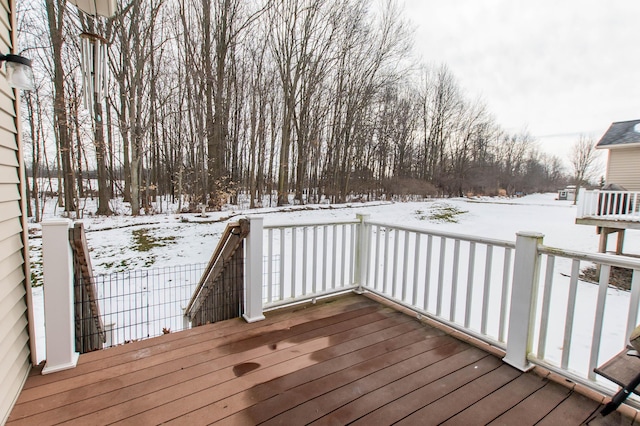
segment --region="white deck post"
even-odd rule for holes
[[[357,229],[357,234],[355,262],[355,272],[354,274],[355,282],[358,286],[356,292],[361,293],[363,292],[363,287],[366,283],[367,273],[367,262],[369,250],[370,238],[369,226],[366,222],[370,219],[370,214],[356,214],[357,218],[360,222]]]
[[[248,219],[250,223],[250,230],[247,238],[245,274],[246,280],[245,311],[243,318],[250,323],[265,319],[262,309],[263,303],[262,279],[263,271],[263,217],[251,216]]]
[[[69,229],[72,222],[68,219],[45,220],[42,224],[42,255],[43,265],[46,363],[41,374],[47,374],[76,367],[79,355],[75,350],[74,306],[73,285],[73,259],[71,247],[69,241]]]
[[[540,258],[537,249],[538,245],[543,243],[544,234],[529,232],[518,232],[516,242],[510,313],[507,340],[507,351],[503,361],[525,372],[533,367],[527,360],[528,353],[531,351],[534,326],[535,306],[537,294]]]
[[[585,216],[586,206],[587,202],[586,197],[586,189],[581,187],[577,195],[576,193],[577,201],[577,218],[584,218]]]

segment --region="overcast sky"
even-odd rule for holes
[[[482,98],[500,125],[507,130],[518,131],[525,128],[538,139],[543,150],[566,158],[572,144],[581,133],[591,136],[597,141],[612,122],[640,118],[640,0],[399,0],[404,3],[405,14],[416,26],[415,49],[424,62],[436,64],[446,63],[470,98]]]

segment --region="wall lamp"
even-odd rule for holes
[[[35,89],[31,60],[21,56],[12,54],[4,55],[0,54],[0,67],[2,62],[6,62],[6,76],[8,84],[12,87],[24,90],[28,90],[30,91]]]

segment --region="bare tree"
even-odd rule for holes
[[[470,173],[476,164],[473,159],[476,148],[487,136],[487,132],[490,131],[489,121],[486,108],[484,104],[478,101],[472,104],[468,103],[459,109],[459,118],[457,119],[456,136],[450,145],[449,152],[450,160],[447,166],[449,171],[450,179],[448,183],[448,193],[460,196],[465,195],[466,190],[471,186],[470,177]]]
[[[93,100],[94,104],[92,109],[94,113],[93,122],[93,134],[95,151],[98,187],[98,205],[96,214],[101,215],[111,215],[112,213],[109,205],[110,193],[110,187],[108,183],[107,170],[107,154],[104,131],[103,105],[98,92],[102,88],[94,87]],[[82,27],[88,32],[93,33],[97,31],[96,27],[100,22],[100,18],[90,18],[83,14],[80,16]]]
[[[584,135],[580,135],[579,139],[573,144],[572,150],[570,158],[570,162],[572,169],[574,183],[576,187],[576,196],[574,200],[575,205],[577,202],[577,195],[582,185],[588,182],[593,176],[597,158],[595,147],[595,143],[592,138],[590,138]]]
[[[58,9],[61,0],[31,3],[34,24],[27,26],[30,39],[48,41],[45,46],[31,47],[46,69],[38,71],[43,90],[28,113],[34,120],[24,127],[42,148],[29,161],[47,168],[46,128],[54,128],[60,154],[51,164],[52,173],[63,171],[67,209],[73,209],[73,197],[83,189],[79,178],[77,190],[73,178],[98,172],[99,210],[107,207],[115,185],[123,188],[124,201],[130,201],[133,215],[162,202],[163,197],[178,198],[178,209],[216,208],[239,192],[250,194],[250,206],[259,206],[265,194],[277,194],[278,204],[286,204],[292,191],[297,202],[317,202],[324,196],[341,203],[356,195],[374,199],[378,196],[432,194],[434,186],[444,195],[527,191],[550,189],[566,178],[558,162],[535,152],[531,136],[503,131],[483,103],[469,100],[446,65],[433,67],[418,75],[409,55],[410,34],[395,0],[384,0],[378,7],[366,0],[174,0],[119,0],[120,12],[110,19],[85,22],[85,30],[103,32],[108,41],[113,83],[106,104],[93,106],[96,117],[105,118],[106,133],[100,124],[88,132],[88,119],[74,104],[76,49],[71,31],[81,30],[82,19]],[[42,27],[41,34],[51,33],[53,43],[36,33]],[[92,134],[93,146],[80,141]],[[34,180],[34,199],[41,189]]]
[[[125,184],[127,180],[127,165],[129,165],[130,177],[130,191],[131,211],[133,215],[138,215],[142,206],[140,189],[143,182],[144,155],[148,146],[150,122],[150,103],[149,99],[150,87],[157,83],[151,79],[150,60],[154,46],[152,39],[157,23],[157,18],[163,2],[132,0],[125,6],[121,7],[122,12],[113,22],[119,28],[114,31],[119,52],[116,65],[112,65],[115,70],[115,77],[120,90],[119,119],[119,126],[123,144],[123,159],[125,167]]]
[[[303,88],[305,73],[310,65],[311,56],[308,49],[314,37],[318,32],[313,30],[321,25],[323,0],[312,0],[309,5],[300,0],[287,0],[271,10],[270,20],[275,29],[271,45],[273,55],[278,66],[283,99],[282,108],[281,143],[280,151],[278,177],[278,205],[288,204],[288,195],[290,186],[291,144],[295,129],[296,105],[301,99],[300,93]]]
[[[55,132],[58,143],[58,151],[63,173],[64,197],[64,205],[65,211],[70,212],[75,210],[74,183],[74,173],[71,160],[71,141],[65,97],[65,77],[62,54],[64,35],[63,31],[67,4],[66,0],[52,0],[46,2],[48,20],[53,51],[54,65],[54,110],[56,131]]]
[[[433,182],[439,187],[443,188],[442,179],[446,173],[445,161],[446,161],[447,144],[450,140],[458,119],[463,102],[459,87],[454,76],[446,65],[442,65],[435,71],[425,70],[420,92],[420,108],[422,113],[421,122],[423,128],[421,178]]]

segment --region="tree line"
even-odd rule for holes
[[[557,189],[566,179],[560,159],[540,152],[528,132],[505,132],[482,101],[468,98],[446,65],[424,65],[413,58],[411,26],[394,0],[377,3],[361,0],[119,0],[119,12],[112,18],[91,17],[62,0],[46,0],[45,4],[21,3],[18,40],[34,61],[37,90],[23,93],[22,127],[30,173],[29,192],[36,220],[44,190],[38,186],[44,177],[56,182],[57,203],[70,213],[78,208],[80,198],[96,194],[99,214],[111,214],[110,199],[121,196],[131,204],[132,215],[156,209],[161,198],[179,203],[181,209],[220,209],[226,202],[234,203],[239,193],[248,194],[251,208],[259,206],[266,195],[273,195],[278,204],[366,200],[417,195],[513,194]],[[82,107],[79,36],[81,32],[98,33],[107,40],[109,73],[105,98],[96,97],[91,108]],[[90,178],[95,179],[97,188],[90,188]]]

